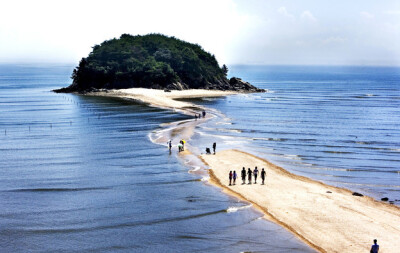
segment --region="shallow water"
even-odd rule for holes
[[[233,66],[230,75],[239,76],[257,86],[270,90],[266,93],[237,95],[224,98],[210,98],[191,100],[197,103],[218,110],[223,116],[198,128],[198,132],[192,140],[198,144],[200,152],[216,140],[219,148],[240,148],[267,159],[295,173],[316,179],[336,186],[348,188],[378,198],[387,197],[399,206],[400,193],[400,69],[385,67],[359,67],[241,66]]]
[[[138,104],[126,100],[51,93],[51,89],[63,87],[70,83],[71,66],[20,66],[0,65],[0,246],[3,252],[187,252],[191,251],[228,252],[250,251],[255,252],[313,252],[283,228],[262,219],[262,215],[243,203],[221,193],[219,189],[206,185],[201,175],[188,173],[189,168],[173,154],[169,155],[166,147],[152,143],[149,139],[149,133],[160,129],[160,124],[186,119],[187,116]],[[214,106],[216,101],[210,101]]]

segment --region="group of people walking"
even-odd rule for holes
[[[216,152],[216,143],[214,142],[212,147],[213,149],[213,153],[215,156]],[[210,148],[206,148],[206,154],[211,154]]]
[[[186,141],[182,139],[179,142],[178,147],[178,151],[180,152],[184,151],[184,148]],[[172,149],[172,140],[169,140],[167,143],[170,153]]]
[[[198,117],[200,120],[201,117],[205,118],[206,114],[206,113],[203,109],[202,113],[197,114],[196,112],[195,114],[195,118],[197,121]]]
[[[252,171],[249,167],[247,171],[246,170],[244,166],[242,170],[241,169],[241,174],[242,184],[246,184],[246,177],[247,175],[248,183],[248,184],[252,184],[252,179],[254,176],[254,184],[257,184],[257,178],[259,174],[259,171],[256,166],[255,169]],[[236,183],[237,175],[236,171],[230,171],[229,174],[229,185],[235,185]],[[262,182],[261,184],[264,185],[266,176],[266,173],[263,167],[260,174]]]
[[[178,147],[178,151],[180,152],[184,151],[186,141],[182,139],[179,142]],[[197,121],[197,118],[201,118],[201,117],[205,118],[206,114],[207,113],[203,110],[202,112],[198,114],[196,112],[195,117]],[[171,154],[172,146],[172,140],[168,140],[167,145],[170,152]],[[213,143],[213,149],[215,155],[216,146],[216,143]],[[207,153],[211,153],[209,150]]]

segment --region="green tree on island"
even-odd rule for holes
[[[225,75],[226,76],[228,72],[229,71],[227,66],[225,64],[222,66],[222,70]]]
[[[225,64],[220,68],[215,56],[203,50],[199,45],[186,42],[173,37],[169,37],[159,34],[140,35],[134,36],[127,34],[122,34],[119,39],[115,38],[94,46],[89,56],[81,59],[78,66],[74,69],[71,77],[74,82],[68,87],[56,91],[60,92],[83,91],[95,89],[115,89],[139,87],[161,89],[182,89],[195,88],[233,90],[263,91],[238,79],[228,81],[227,76],[228,69]]]

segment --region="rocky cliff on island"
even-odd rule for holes
[[[224,65],[220,67],[215,57],[202,49],[199,45],[186,42],[173,37],[169,37],[159,34],[151,34],[143,36],[123,34],[119,39],[115,38],[94,46],[88,57],[82,58],[78,66],[73,70],[72,77],[73,81],[70,86],[56,90],[54,92],[84,92],[102,89],[149,88],[155,89],[174,90],[196,89],[225,90],[245,92],[261,92],[265,91],[235,77],[229,80],[227,76],[228,68]]]

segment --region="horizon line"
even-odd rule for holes
[[[258,66],[262,67],[263,66],[280,66],[285,67],[283,66],[292,67],[387,67],[400,68],[400,64],[396,65],[376,64],[328,64],[325,63],[321,64],[299,64],[281,63],[277,64],[267,63],[234,63],[225,65],[229,66],[254,66],[254,67]],[[0,66],[3,65],[38,65],[38,67],[43,66],[69,66],[74,67],[78,66],[78,63],[66,62],[37,62],[33,61],[31,62],[0,62]]]

